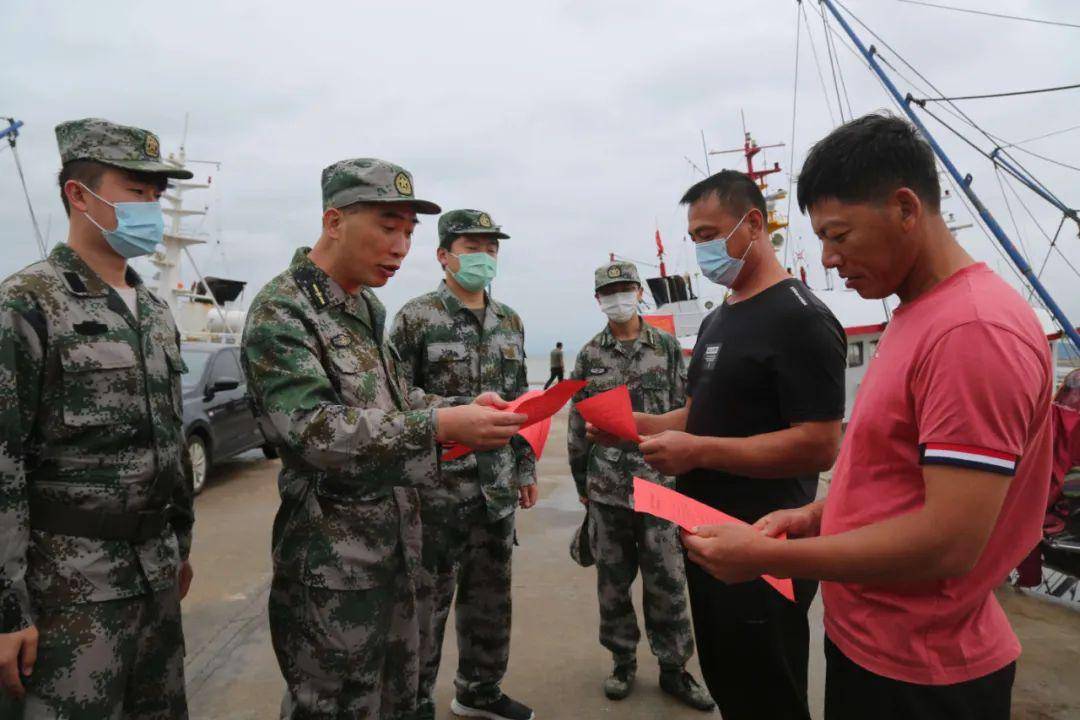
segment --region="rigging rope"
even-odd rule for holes
[[[844,100],[848,110],[848,116],[849,120],[854,119],[854,115],[850,101],[849,94],[846,87],[846,80],[843,73],[839,54],[836,50],[836,45],[839,38],[839,31],[833,29],[831,25],[826,25],[829,36],[827,39],[832,43],[832,47],[836,57],[836,68],[842,90],[843,90]],[[827,16],[823,13],[823,19]]]
[[[1014,227],[1015,232],[1025,259],[1030,267],[1031,263],[1031,258],[1028,252],[1010,203],[1006,194],[1004,185],[1001,176],[1001,171],[999,167],[995,165],[994,172],[1001,191],[1003,200],[1006,206],[1009,215]]]
[[[840,93],[840,87],[837,78],[833,54],[832,45],[830,41],[830,34],[826,16],[823,12],[821,15],[822,19],[826,45],[832,77],[841,119],[841,123],[845,122],[844,114],[844,110]]]
[[[1055,131],[1023,140],[1008,144],[1008,147],[1019,146],[1038,140],[1044,139],[1049,137],[1074,131],[1080,129],[1080,125],[1075,125],[1068,128]]]
[[[32,204],[24,174],[18,154],[16,146],[16,137],[13,135],[8,138],[8,142],[13,156],[30,215],[35,235],[36,241],[43,260],[47,255],[45,243]]]
[[[1057,240],[1064,225],[1066,217],[1063,215],[1058,227],[1047,251],[1037,276],[1040,279],[1050,257],[1054,250]]]
[[[789,224],[791,219],[792,197],[793,193],[795,144],[796,118],[798,83],[798,78],[801,30],[800,17],[804,12],[801,0],[797,2],[796,23],[796,34],[793,95],[792,104],[792,118],[790,144],[789,173],[787,212],[787,217]],[[787,239],[784,244],[784,268],[788,267],[789,248],[791,244],[791,233],[789,228]]]
[[[1071,23],[1020,16],[1011,15],[945,5],[928,2],[924,0],[898,0],[900,2],[934,8],[967,13],[998,18],[1064,27],[1080,28],[1080,24],[1075,24]]]
[[[1001,258],[1006,261],[1006,264],[1024,288],[1030,289],[1028,281],[1016,267],[987,228],[981,215],[971,207],[966,196],[959,188],[950,174],[946,171],[944,175],[952,188],[955,196],[959,197],[965,209],[973,221],[974,226],[978,227],[990,244]]]
[[[946,97],[940,97],[934,98],[930,97],[913,100],[920,104],[928,102],[949,102],[957,100],[965,100],[1009,97],[1043,93],[1080,88],[1080,83],[1047,88],[1007,92],[975,95]]]
[[[831,100],[829,96],[816,49],[816,45],[809,25],[809,21],[807,16],[804,11],[803,17],[814,60],[822,90],[826,100],[826,107],[830,117],[830,124],[835,127],[837,124],[831,109]]]

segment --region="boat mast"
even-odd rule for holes
[[[874,72],[879,78],[900,108],[920,131],[946,169],[971,202],[1000,245],[1027,280],[1077,349],[1080,350],[1080,334],[1053,298],[988,209],[972,189],[972,175],[961,175],[957,168],[911,107],[912,95],[903,96],[876,59],[876,49],[872,44],[868,49],[835,6],[833,0],[819,0],[835,18]]]

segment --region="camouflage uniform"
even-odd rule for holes
[[[509,655],[511,615],[511,558],[515,539],[514,516],[519,486],[535,484],[535,458],[527,442],[516,436],[508,446],[488,452],[473,453],[443,465],[441,482],[420,492],[424,543],[423,564],[425,579],[422,598],[420,701],[423,716],[434,717],[433,692],[438,671],[446,622],[457,589],[456,622],[460,663],[455,681],[459,695],[483,704],[500,697],[499,684],[506,671]],[[491,390],[511,401],[527,391],[523,325],[518,315],[509,307],[486,296],[483,322],[442,283],[436,290],[407,302],[396,316],[391,334],[409,381],[429,392],[446,396],[473,396]],[[458,209],[440,217],[440,236],[446,239],[465,234],[507,237],[485,212]]]
[[[290,267],[267,284],[251,304],[243,339],[243,362],[261,426],[279,452],[283,465],[279,479],[281,502],[273,527],[274,576],[269,606],[272,641],[288,687],[282,706],[282,717],[411,719],[416,703],[418,633],[415,592],[421,544],[419,506],[413,486],[433,486],[438,477],[435,407],[443,403],[409,386],[398,354],[384,334],[385,309],[368,287],[351,295],[307,258],[307,247],[296,252]],[[336,207],[363,200],[382,202],[413,201],[411,177],[401,168],[376,160],[355,160],[330,165],[323,173],[324,204]],[[415,200],[421,212],[432,205]]]
[[[0,716],[7,718],[187,718],[183,673],[184,650],[177,581],[179,565],[189,554],[193,518],[190,470],[183,444],[180,376],[186,369],[180,354],[177,330],[167,305],[152,294],[129,267],[125,281],[136,290],[138,316],[68,245],[60,244],[45,259],[5,279],[0,290],[0,634],[36,625],[39,632],[38,658],[23,702],[0,699]],[[190,177],[188,172],[160,163],[157,137],[148,132],[95,119],[60,124],[57,132],[63,163],[83,158],[118,167]]]
[[[663,476],[646,464],[635,443],[624,443],[616,448],[589,444],[585,436],[585,422],[575,408],[570,411],[568,445],[570,466],[579,495],[589,499],[588,511],[595,526],[595,550],[601,618],[600,643],[613,653],[617,665],[634,665],[640,633],[631,601],[631,584],[641,568],[645,619],[650,647],[664,669],[682,667],[693,654],[693,640],[687,605],[683,559],[676,526],[649,515],[634,513],[631,500],[632,479],[635,475],[673,488],[674,478]],[[579,351],[572,377],[590,383],[574,398],[576,402],[624,384],[628,386],[634,411],[661,414],[685,406],[685,363],[676,338],[644,322],[639,336],[629,347],[614,338],[608,325]],[[596,290],[613,282],[639,281],[633,264],[620,262],[604,265],[596,272]]]

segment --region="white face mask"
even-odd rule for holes
[[[617,323],[624,323],[633,318],[637,311],[638,305],[638,294],[636,290],[599,296],[600,308],[609,319]]]

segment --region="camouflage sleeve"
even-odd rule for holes
[[[569,417],[567,437],[569,462],[572,475],[580,497],[587,497],[587,464],[590,447],[585,434],[585,421],[572,404]],[[573,372],[570,377],[575,380],[586,380],[586,354],[583,349],[578,353]],[[574,399],[575,403],[584,398],[585,390],[581,390]]]
[[[252,394],[278,445],[313,468],[338,474],[343,478],[356,483],[361,491],[407,485],[420,486],[433,482],[438,475],[434,411],[429,406],[403,411],[342,405],[323,366],[312,333],[304,322],[302,309],[281,298],[273,298],[253,308],[245,331],[243,349]]]
[[[533,485],[537,483],[535,454],[530,444],[518,435],[512,437],[511,446],[515,454],[516,466],[516,475],[519,486]],[[520,329],[522,353],[523,359],[520,366],[514,397],[508,399],[515,399],[528,392],[529,388],[525,347],[525,338],[524,327],[519,317],[516,322]]]
[[[169,522],[177,538],[181,561],[186,561],[190,553],[194,520],[193,497],[193,472],[190,461],[190,457],[183,442],[178,443],[180,476],[174,486],[174,490],[169,506]],[[180,336],[178,331],[176,337],[177,346],[180,347]],[[178,385],[182,382],[178,375],[173,381]]]
[[[422,378],[418,376],[423,366],[420,361],[421,343],[413,325],[407,315],[407,308],[403,308],[395,316],[390,332],[390,339],[400,356],[401,369],[407,379],[407,383],[409,387],[423,386]]]
[[[35,309],[22,301],[0,299],[0,633],[14,632],[30,626],[34,622],[25,578],[30,531],[29,522],[29,501],[26,464],[30,429],[35,425],[44,361],[44,322],[34,322],[40,315]]]
[[[686,405],[687,397],[687,365],[680,345],[676,339],[672,344],[670,365],[672,369],[671,398],[671,404],[670,411],[682,408]]]

